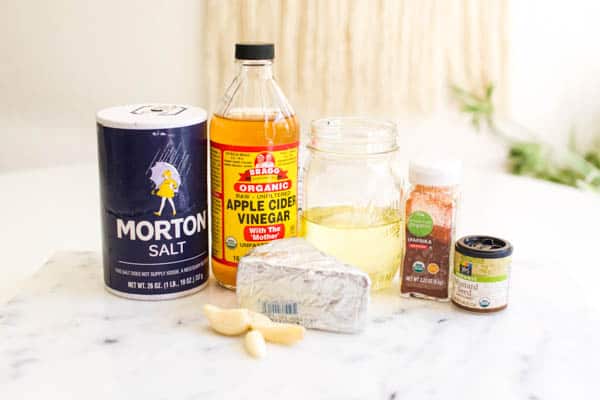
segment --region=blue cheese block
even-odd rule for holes
[[[361,331],[366,324],[371,282],[368,275],[355,267],[343,263],[334,258],[323,253],[302,238],[288,238],[274,241],[254,249],[241,259],[238,266],[236,293],[240,306],[267,315],[274,321],[300,324],[307,328],[349,333]]]

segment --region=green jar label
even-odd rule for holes
[[[491,259],[473,257],[464,255],[457,250],[455,254],[454,264],[452,301],[461,306],[475,311],[492,310],[497,310],[505,307],[508,303],[509,280],[511,257]]]
[[[407,226],[408,231],[413,235],[417,237],[423,237],[427,236],[432,232],[433,228],[433,220],[431,216],[427,213],[422,211],[416,211],[411,213],[408,219]]]
[[[457,251],[454,260],[454,274],[464,280],[473,282],[484,283],[502,282],[507,280],[511,261],[511,257],[507,257],[494,259],[488,259],[466,256]]]

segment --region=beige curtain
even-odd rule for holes
[[[233,61],[234,43],[238,41],[273,41],[276,46],[275,74],[278,81],[302,120],[328,115],[369,114],[396,118],[409,113],[430,113],[448,107],[450,103],[449,86],[455,84],[471,89],[480,89],[487,82],[494,82],[498,89],[497,100],[502,108],[506,98],[507,62],[507,0],[225,0],[208,0],[204,14],[205,36],[206,93],[209,106],[213,107],[234,75]]]

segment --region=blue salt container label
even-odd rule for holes
[[[107,109],[98,113],[98,158],[99,162],[104,279],[108,290],[121,296],[138,299],[164,299],[178,297],[197,291],[206,283],[209,276],[208,253],[207,168],[206,113],[201,109],[172,105],[141,105]]]

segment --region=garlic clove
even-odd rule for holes
[[[305,334],[305,328],[299,325],[284,323],[277,323],[273,322],[270,324],[259,324],[253,325],[253,329],[260,331],[266,341],[281,344],[293,344],[303,339]]]
[[[255,358],[263,358],[266,354],[266,345],[265,340],[263,336],[259,331],[255,330],[251,330],[246,334],[245,341],[245,347],[249,354]]]
[[[248,310],[244,309],[222,309],[216,306],[209,304],[205,304],[203,311],[212,329],[221,334],[230,336],[239,335],[245,332],[249,329],[251,320]]]
[[[267,316],[263,314],[253,311],[249,311],[250,319],[251,319],[250,326],[252,329],[254,326],[265,325],[269,325],[273,323],[273,321]]]

